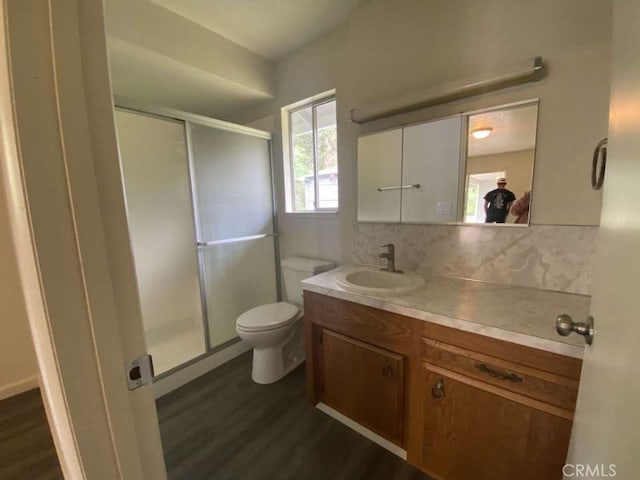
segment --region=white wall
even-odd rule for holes
[[[345,193],[342,179],[340,185],[340,213],[315,216],[284,213],[284,180],[282,164],[281,108],[292,103],[335,88],[341,91],[344,79],[343,51],[347,41],[347,28],[341,28],[279,62],[276,69],[276,99],[245,112],[240,112],[230,117],[231,121],[264,128],[273,127],[272,149],[277,189],[278,215],[282,257],[300,255],[330,260],[340,263],[350,261],[351,249],[342,247],[351,244],[351,215],[355,215],[355,190],[351,194]],[[347,103],[337,101],[339,166],[341,178],[355,179],[355,157],[341,153],[349,148],[348,142],[356,137],[345,133],[345,129],[349,128]],[[343,212],[351,212],[348,216]]]
[[[444,2],[440,0],[370,0],[351,12],[348,24],[278,63],[276,70],[276,99],[251,110],[231,115],[230,120],[246,123],[271,114],[277,117],[273,153],[277,168],[278,201],[283,206],[282,149],[279,118],[281,107],[332,88],[337,89],[340,192],[340,211],[337,217],[302,218],[280,213],[283,254],[299,254],[322,257],[344,262],[351,261],[352,227],[355,220],[356,177],[355,173],[357,136],[368,131],[531,98],[540,98],[538,138],[534,179],[535,206],[531,220],[534,224],[563,225],[598,225],[602,194],[591,190],[589,182],[591,152],[596,143],[607,134],[608,117],[611,2],[601,0],[549,0],[533,2],[502,0]],[[348,112],[355,107],[403,93],[461,78],[482,78],[503,67],[538,56],[543,56],[549,68],[549,76],[540,82],[359,126],[349,123]],[[558,205],[558,198],[571,200]]]
[[[241,105],[251,105],[257,101],[273,98],[274,88],[274,68],[272,63],[253,52],[208,29],[149,0],[109,0],[105,2],[112,87],[120,103],[128,98],[153,105],[166,106],[210,116],[218,116]]]
[[[370,0],[352,13],[349,26],[349,103],[355,106],[424,86],[436,85],[449,79],[489,76],[494,69],[539,55],[543,56],[549,67],[549,76],[539,83],[440,107],[405,117],[408,121],[424,116],[447,114],[535,97],[540,97],[534,189],[536,207],[532,213],[532,224],[559,224],[596,225],[599,221],[601,194],[590,189],[590,159],[595,144],[607,135],[610,51],[611,47],[611,2],[604,0],[538,0],[534,2],[506,0],[459,0],[452,2],[433,0]],[[366,129],[383,127],[403,119],[367,124]],[[572,199],[558,209],[558,198]]]
[[[0,305],[2,310],[0,314],[0,399],[13,395],[37,386],[38,369],[25,306],[18,275],[18,269],[15,257],[9,223],[5,191],[0,178],[0,266]]]

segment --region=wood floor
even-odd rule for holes
[[[306,403],[304,370],[302,366],[274,385],[257,385],[251,381],[251,351],[158,400],[157,404],[169,480],[430,480],[405,462]],[[62,480],[62,476],[39,391],[36,389],[0,402],[0,480]]]
[[[158,400],[157,404],[166,462],[170,480],[401,480],[429,480],[426,476],[405,462],[306,403],[304,368],[299,368],[279,382],[271,385],[257,385],[251,381],[251,351]]]
[[[39,390],[35,389],[16,396],[0,401],[0,480],[58,480],[63,478],[56,453]]]

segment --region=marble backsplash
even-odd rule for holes
[[[440,275],[589,295],[591,291],[591,268],[596,249],[597,226],[532,226],[528,228],[474,226],[379,224],[362,223],[354,225],[353,262],[376,265],[384,263],[377,255],[382,252],[380,245],[393,242],[396,247],[396,264],[398,269],[413,270]]]

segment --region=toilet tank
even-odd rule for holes
[[[335,267],[334,263],[329,261],[314,259],[303,257],[289,257],[281,260],[284,290],[282,299],[298,306],[303,306],[302,289],[301,281],[315,275],[329,270]]]

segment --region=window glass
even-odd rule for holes
[[[314,210],[315,196],[314,167],[313,117],[313,108],[310,106],[291,113],[291,151],[293,182],[292,188],[294,199],[294,209],[297,211]]]
[[[290,196],[287,200],[287,211],[304,212],[323,210],[338,210],[338,177],[337,144],[336,100],[325,98],[288,111],[285,121],[289,121],[289,141],[285,148],[289,149],[288,179]]]
[[[336,111],[336,101],[330,101],[316,107],[317,143],[318,171],[318,207],[321,209],[338,209],[338,191],[337,138]]]

